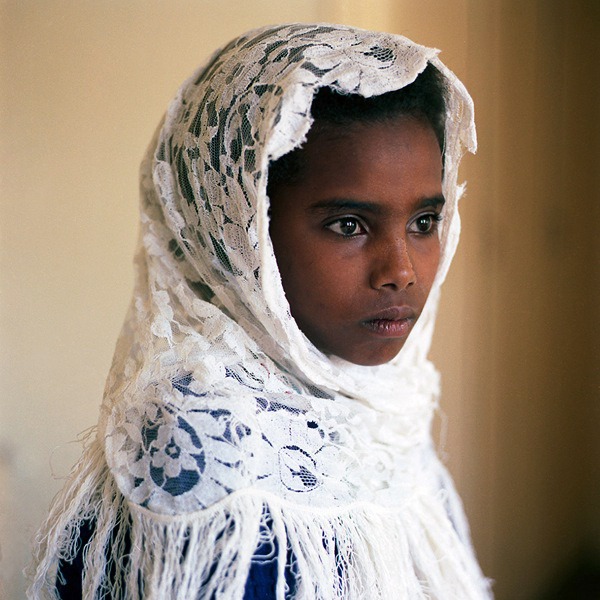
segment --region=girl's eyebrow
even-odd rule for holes
[[[416,209],[424,208],[429,206],[442,208],[445,203],[445,197],[441,194],[439,194],[431,197],[425,197],[418,200],[415,206]]]
[[[336,212],[342,210],[355,210],[368,212],[377,215],[385,213],[387,208],[376,202],[354,200],[345,198],[332,198],[330,199],[322,200],[310,206],[310,210],[315,212],[328,213]],[[435,208],[442,207],[445,203],[445,199],[442,193],[434,196],[418,198],[414,208],[416,210],[431,206]]]
[[[322,213],[335,212],[341,210],[356,210],[369,212],[373,214],[378,214],[383,212],[382,208],[379,204],[372,202],[355,200],[344,198],[332,198],[330,199],[320,201],[310,206],[310,210],[316,212],[324,212]]]

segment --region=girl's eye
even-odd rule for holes
[[[356,218],[350,217],[343,217],[327,225],[327,228],[341,236],[350,237],[365,233],[365,229]]]
[[[417,217],[411,224],[409,231],[420,234],[429,234],[434,232],[437,228],[437,224],[442,220],[442,215],[435,213],[428,213]]]

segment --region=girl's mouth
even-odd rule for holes
[[[393,319],[374,319],[361,322],[365,327],[377,335],[384,337],[405,337],[410,331],[414,322],[414,318],[405,317],[407,318]]]
[[[393,306],[382,310],[362,322],[362,325],[378,336],[387,337],[405,337],[410,331],[415,321],[417,316],[415,312],[411,307],[405,305],[403,306]]]

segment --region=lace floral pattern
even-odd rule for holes
[[[337,467],[335,471],[335,487],[343,488],[344,472],[350,461],[340,462],[339,432],[326,428],[314,419],[314,413],[292,406],[285,397],[268,399],[256,395],[244,405],[251,408],[244,418],[240,418],[241,410],[232,403],[219,398],[217,408],[210,408],[218,402],[189,390],[190,376],[173,380],[168,401],[160,400],[158,394],[139,409],[129,408],[126,424],[114,431],[112,443],[118,444],[127,464],[127,495],[130,500],[146,508],[173,515],[182,509],[190,511],[201,510],[236,490],[251,487],[295,495],[315,491],[329,480],[333,473],[325,464],[333,459]]]

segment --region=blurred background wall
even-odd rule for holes
[[[600,549],[600,487],[599,328],[600,248],[599,241],[599,74],[600,3],[592,0],[265,0],[0,0],[0,380],[0,597],[24,598],[22,570],[30,554],[30,540],[80,448],[76,436],[95,422],[103,384],[131,289],[131,262],[137,230],[137,167],[146,145],[177,85],[214,49],[247,28],[283,21],[330,21],[395,32],[443,49],[442,59],[462,78],[475,99],[480,148],[478,156],[466,158],[462,175],[470,182],[462,206],[464,236],[445,290],[433,355],[444,376],[443,416],[438,424],[445,454],[465,503],[482,568],[495,581],[497,600],[586,599],[581,589]],[[561,591],[561,581],[573,573],[577,581]]]

